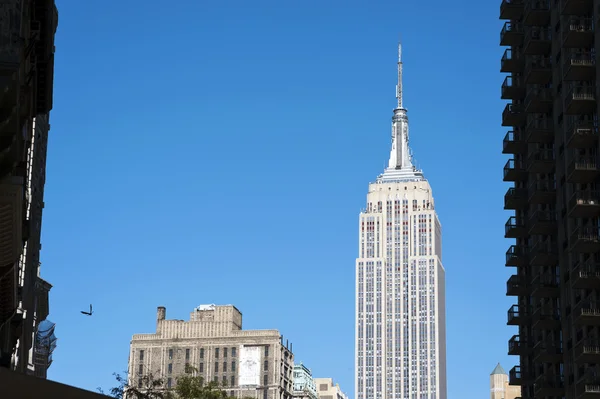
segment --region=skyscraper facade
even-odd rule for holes
[[[397,104],[392,119],[392,142],[388,167],[369,187],[366,209],[360,213],[359,230],[359,256],[356,261],[356,376],[355,385],[356,399],[446,399],[445,271],[442,265],[441,227],[435,208],[431,188],[423,173],[414,166],[409,148],[407,111],[403,105],[401,45],[398,46],[398,66]]]

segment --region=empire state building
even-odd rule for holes
[[[360,213],[359,230],[359,256],[356,261],[355,399],[447,399],[446,372],[445,271],[441,261],[442,254],[441,227],[435,208],[431,187],[422,172],[413,165],[410,149],[407,111],[403,105],[401,44],[398,46],[398,60],[397,106],[393,112],[391,149],[388,166],[369,187],[366,209]]]

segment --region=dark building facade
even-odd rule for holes
[[[591,0],[501,0],[500,19],[506,21],[500,35],[500,44],[507,47],[501,60],[501,71],[508,74],[501,87],[501,97],[509,101],[502,114],[502,125],[510,129],[504,138],[503,153],[512,155],[504,167],[504,181],[513,183],[504,196],[504,208],[515,212],[505,224],[505,236],[515,240],[506,253],[506,265],[515,271],[507,283],[507,295],[516,297],[516,304],[508,310],[508,324],[518,326],[518,333],[509,340],[509,354],[519,356],[519,364],[509,371],[510,385],[520,385],[522,398],[575,398],[600,397],[600,176],[598,122],[597,54],[600,41],[595,25],[600,22],[600,2]]]
[[[40,242],[48,133],[50,128],[49,113],[52,108],[54,64],[54,38],[58,22],[58,12],[53,0],[1,0],[0,5],[0,366],[24,373],[35,374],[35,359],[40,359],[41,353],[36,356],[34,348],[39,324],[48,314],[48,292],[52,286],[39,277]]]

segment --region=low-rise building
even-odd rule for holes
[[[293,366],[293,355],[291,346],[277,330],[242,330],[242,314],[234,305],[202,305],[192,310],[189,321],[166,319],[166,309],[158,306],[156,332],[149,334],[135,334],[131,340],[129,363],[129,385],[142,387],[144,375],[162,379],[165,383],[165,388],[174,388],[178,377],[186,373],[198,376],[204,381],[215,381],[222,385],[229,395],[240,398],[273,399],[291,399],[293,388],[292,374]]]
[[[318,396],[315,382],[312,376],[311,370],[306,367],[301,363],[297,365],[294,365],[293,374],[293,395],[294,399],[318,399]]]
[[[341,389],[339,385],[334,383],[332,378],[315,378],[314,380],[317,387],[319,399],[348,399],[348,397]]]

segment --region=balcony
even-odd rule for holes
[[[519,305],[513,305],[508,311],[508,318],[507,325],[519,325],[525,322],[528,317],[528,316],[527,312],[521,311],[519,311]]]
[[[557,221],[556,212],[553,211],[537,210],[533,212],[529,219],[529,228],[528,235],[549,235],[554,234],[557,230]]]
[[[517,188],[511,187],[507,191],[504,197],[504,210],[512,210],[523,209],[527,207],[528,203],[528,193],[526,189],[521,188]]]
[[[595,156],[575,156],[572,162],[569,163],[567,169],[567,181],[570,183],[593,183],[600,174],[600,171],[598,163],[598,158]]]
[[[520,130],[512,130],[508,131],[503,140],[503,147],[502,154],[514,154],[523,153],[527,151],[527,142],[524,141],[523,136]]]
[[[572,251],[583,253],[594,253],[600,251],[600,244],[599,227],[587,226],[579,226],[572,232],[569,239],[569,243]]]
[[[557,397],[563,397],[564,387],[563,377],[551,374],[542,374],[535,380],[534,387],[534,398]]]
[[[560,0],[560,10],[563,15],[587,15],[593,12],[592,8],[594,0]]]
[[[552,108],[554,99],[552,89],[542,86],[536,86],[538,87],[533,87],[529,90],[525,99],[525,113],[548,113],[552,111]],[[523,97],[516,97],[512,99],[519,99]],[[520,94],[519,92],[515,94]]]
[[[527,340],[521,340],[519,335],[514,335],[508,342],[508,355],[520,355],[530,351],[531,347]]]
[[[538,308],[533,312],[532,317],[532,328],[535,330],[552,330],[560,328],[560,309],[548,306]]]
[[[513,21],[508,21],[504,23],[504,24],[500,34],[500,46],[520,46],[523,44],[524,34],[523,27],[521,24],[512,22]]]
[[[552,61],[550,57],[536,55],[534,56],[527,57],[524,70],[525,84],[531,84],[546,85],[552,82]]]
[[[559,283],[560,279],[558,275],[548,272],[543,272],[535,275],[532,281],[532,295],[537,298],[552,298],[556,297],[560,294]]]
[[[523,53],[529,55],[544,55],[548,54],[551,48],[551,34],[548,28],[539,27],[535,26],[536,27],[530,27],[526,32],[524,38],[524,46]]]
[[[580,218],[589,218],[600,217],[600,192],[596,191],[578,190],[573,193],[568,203],[568,213],[569,217]]]
[[[532,246],[529,254],[530,256],[530,264],[534,266],[553,266],[557,264],[558,260],[558,255],[557,250],[558,246],[557,243],[549,238],[545,239],[537,242]]]
[[[574,348],[574,355],[576,363],[597,363],[600,356],[600,340],[596,339],[584,339],[579,342]]]
[[[564,112],[567,114],[590,114],[596,110],[596,89],[592,86],[576,86],[571,89],[565,97],[564,106]]]
[[[505,224],[505,238],[517,238],[525,236],[527,234],[527,230],[524,224],[518,221],[515,216],[511,216]]]
[[[512,385],[520,385],[523,383],[523,379],[524,375],[521,371],[521,367],[519,366],[514,366],[509,372],[509,384]]]
[[[513,245],[509,247],[506,253],[506,260],[505,265],[508,267],[518,266],[522,266],[526,265],[527,261],[527,250],[524,246],[520,245]]]
[[[577,120],[568,125],[566,132],[567,146],[569,148],[587,148],[595,146],[598,140],[599,135],[598,132],[598,126],[593,121]]]
[[[600,378],[591,376],[586,376],[576,384],[576,399],[596,399],[600,397]]]
[[[592,81],[596,78],[595,55],[590,52],[585,51],[585,52],[580,51],[568,54],[564,57],[563,68],[563,78],[567,81]]]
[[[522,16],[523,12],[523,0],[502,0],[500,8],[500,20],[518,19]]]
[[[522,81],[521,77],[506,76],[502,84],[501,89],[501,98],[507,100],[511,100],[522,99],[525,95],[525,88]]]
[[[596,302],[592,301],[580,301],[573,309],[572,316],[573,314],[573,322],[580,326],[600,326],[600,304]]]
[[[554,170],[555,166],[554,149],[539,149],[536,151],[530,153],[527,159],[527,169],[528,173],[541,174],[548,174]]]
[[[550,0],[532,0],[525,3],[523,14],[524,14],[523,19],[525,25],[534,25],[539,26],[548,25],[550,21]]]
[[[550,115],[543,114],[531,115],[527,118],[528,122],[525,128],[526,141],[529,143],[551,143],[554,139],[554,129],[553,120]]]
[[[510,103],[506,105],[504,110],[502,114],[502,126],[518,126],[523,123],[525,115],[523,106],[519,104],[514,104]]]
[[[596,289],[600,284],[600,263],[590,261],[584,262],[576,262],[573,267],[571,274],[571,279],[573,288],[578,289]]]
[[[512,275],[507,281],[507,287],[506,296],[517,296],[525,294],[528,290],[524,280],[521,276],[517,275]]]
[[[502,57],[500,71],[504,73],[514,73],[522,71],[524,66],[524,57],[517,55],[513,54],[512,49],[508,48],[505,51]]]
[[[562,34],[562,45],[566,48],[588,48],[593,47],[594,39],[594,26],[593,19],[584,17],[573,16],[569,18],[567,23],[563,25]]]
[[[523,166],[523,163],[519,161],[513,159],[509,159],[505,165],[503,171],[504,174],[503,181],[508,182],[513,182],[525,180],[527,177],[527,173]]]
[[[552,180],[537,180],[533,179],[529,186],[528,193],[528,199],[529,203],[534,205],[541,204],[550,204],[556,202],[556,183]]]

